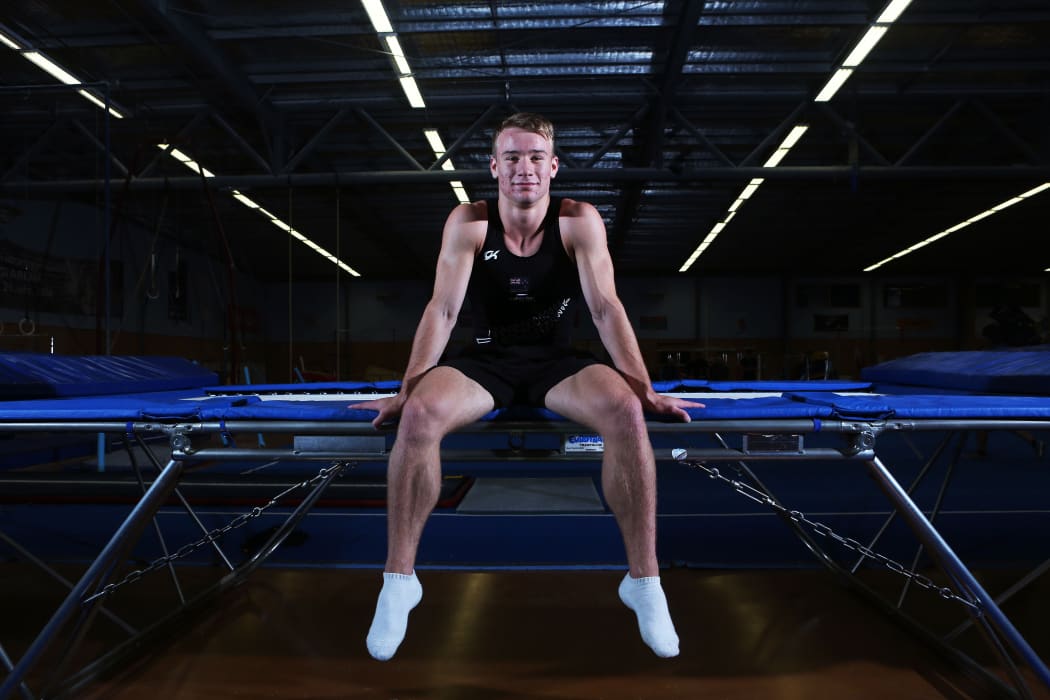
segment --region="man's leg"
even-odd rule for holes
[[[437,367],[419,381],[406,402],[400,418],[397,436],[388,461],[387,486],[387,522],[388,544],[383,587],[380,593],[374,618],[366,641],[370,654],[378,660],[387,660],[393,656],[406,634],[408,615],[421,599],[422,590],[414,571],[415,558],[425,523],[439,498],[441,481],[440,442],[448,433],[481,417],[493,409],[493,399],[481,386],[458,371],[447,367]]]
[[[547,407],[563,416],[596,430],[603,438],[602,484],[605,497],[616,518],[624,539],[626,554],[630,570],[621,584],[619,592],[624,603],[636,613],[643,639],[658,656],[669,657],[678,655],[678,640],[660,582],[656,548],[656,492],[655,461],[640,402],[619,373],[605,365],[591,365],[555,385],[546,396]]]

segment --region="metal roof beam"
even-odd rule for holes
[[[771,147],[779,141],[786,132],[794,126],[796,122],[806,111],[808,106],[808,102],[802,102],[795,107],[790,114],[759,143],[741,162],[741,166],[749,166],[761,159],[769,153]]]
[[[424,166],[419,163],[397,140],[372,117],[363,109],[354,110],[358,116],[388,141],[417,171],[421,171],[425,170]]]
[[[669,26],[673,28],[663,63],[664,68],[657,83],[657,92],[655,104],[647,113],[647,122],[642,135],[645,145],[642,160],[646,165],[663,167],[662,156],[664,137],[668,114],[674,102],[678,86],[682,79],[692,41],[704,4],[696,2],[668,3],[668,11],[677,8],[677,16],[667,18]]]
[[[344,118],[351,109],[348,107],[341,107],[314,135],[285,165],[284,172],[287,173],[293,172],[298,165],[311,153]]]
[[[827,117],[838,127],[864,151],[870,155],[878,164],[886,166],[891,165],[890,161],[869,142],[858,133],[854,124],[850,122],[841,116],[834,110],[826,104],[820,103],[816,105],[819,111]]]
[[[427,169],[432,170],[439,170],[444,162],[458,153],[466,142],[475,135],[477,131],[486,126],[490,117],[501,106],[498,104],[491,104],[479,118],[475,120],[461,136],[451,145],[447,147],[446,152]]]
[[[657,82],[655,98],[644,113],[643,124],[635,132],[641,143],[639,151],[633,155],[640,165],[661,168],[665,167],[663,153],[668,117],[673,105],[678,86],[682,80],[693,37],[705,3],[683,1],[669,1],[664,9],[664,25],[670,29],[666,49],[662,56],[663,70]],[[644,199],[641,182],[635,182],[623,188],[617,207],[617,212],[609,233],[609,247],[615,253],[621,246],[637,218]],[[653,55],[654,64],[659,60],[655,49]],[[625,158],[628,164],[631,159]]]
[[[1040,155],[1033,146],[1023,139],[1013,130],[981,100],[973,99],[969,101],[974,107],[996,131],[1031,163],[1035,164],[1046,163],[1045,158]]]
[[[1028,181],[1036,183],[1050,179],[1050,165],[1024,166],[856,166],[840,165],[763,167],[759,166],[711,167],[677,170],[653,168],[614,168],[566,169],[559,172],[558,181],[590,183],[657,183],[736,182],[759,177],[769,180],[847,180],[852,177],[884,181],[932,180],[953,181],[977,180]],[[486,169],[447,171],[361,171],[318,173],[217,175],[207,181],[216,188],[280,188],[330,185],[403,184],[408,185],[462,181],[466,183],[491,183],[491,173]],[[103,182],[95,179],[43,180],[20,180],[0,182],[0,190],[71,193],[93,191],[103,186]],[[200,177],[191,176],[136,178],[130,182],[129,189],[158,189],[168,186],[181,189],[200,188]]]
[[[961,107],[965,104],[966,100],[961,99],[954,102],[945,113],[940,116],[900,158],[896,161],[895,165],[899,167],[904,165],[950,120]]]
[[[266,172],[273,172],[271,163],[261,156],[255,148],[245,140],[243,136],[219,114],[213,112],[208,116],[228,135],[229,135],[240,148]]]
[[[735,167],[736,164],[726,155],[697,128],[690,123],[688,119],[676,108],[672,108],[672,114],[679,123],[702,144],[709,151],[717,158],[728,166]]]
[[[203,110],[197,112],[184,127],[181,128],[176,135],[168,140],[169,148],[164,151],[159,150],[143,168],[138,172],[133,175],[137,178],[142,178],[148,175],[166,154],[170,152],[171,148],[183,143],[187,136],[199,126],[208,116],[208,112]]]
[[[71,123],[77,131],[82,135],[101,153],[110,159],[111,162],[119,172],[121,176],[126,176],[129,172],[127,167],[113,154],[111,149],[93,133],[80,121],[74,118]]]
[[[647,103],[637,110],[627,122],[612,136],[604,142],[601,146],[582,167],[586,168],[590,168],[596,165],[608,151],[622,139],[645,115],[651,105]]]
[[[279,128],[280,121],[269,106],[267,100],[258,94],[251,82],[241,69],[220,52],[199,26],[186,19],[184,15],[168,5],[168,0],[140,0],[141,5],[148,13],[178,44],[207,75],[218,77],[219,89],[211,89],[205,84],[202,89],[214,111],[221,112],[227,108],[231,97],[237,106],[245,113],[253,116],[264,134],[269,134]],[[277,157],[276,148],[271,157]]]

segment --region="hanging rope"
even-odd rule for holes
[[[151,241],[147,266],[143,268],[135,287],[136,297],[142,289],[148,273],[149,283],[145,293],[148,300],[155,300],[159,298],[159,289],[157,277],[157,262],[158,258],[157,245],[165,218],[170,192],[170,188],[165,178],[165,186],[159,212],[155,221],[153,235]]]
[[[289,382],[295,383],[295,370],[293,340],[293,292],[292,288],[293,280],[293,265],[292,261],[293,249],[293,237],[289,235],[287,259],[288,269],[288,283],[287,287],[288,301],[288,354]],[[293,216],[294,193],[289,183],[288,194],[288,224],[294,231]]]
[[[105,301],[108,297],[111,282],[110,277],[110,246],[124,220],[124,208],[138,160],[138,151],[129,169],[109,223],[109,229],[104,239],[98,267],[96,305],[96,351],[98,355],[109,354],[111,349],[109,340],[109,309]]]
[[[341,351],[340,300],[340,284],[341,268],[336,264],[335,269],[335,367],[336,381],[341,381],[341,373],[340,369]],[[335,201],[336,205],[335,218],[335,241],[336,259],[342,260],[340,246],[341,242],[340,201],[340,190],[337,174],[335,189]]]
[[[227,301],[227,321],[230,337],[230,369],[227,379],[227,383],[233,383],[239,375],[240,357],[240,339],[238,330],[237,315],[236,270],[230,247],[220,218],[215,205],[213,194],[202,169],[199,169],[202,185],[212,213],[215,230],[220,240],[225,256],[228,280],[229,297]]]

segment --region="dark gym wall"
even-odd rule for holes
[[[334,281],[263,285],[243,270],[235,273],[232,287],[228,269],[216,251],[203,251],[180,245],[178,230],[160,230],[145,213],[110,232],[110,323],[98,312],[105,225],[97,207],[73,202],[4,200],[0,210],[0,350],[89,354],[108,349],[115,354],[170,354],[192,358],[226,375],[235,361],[255,381],[293,381],[299,378],[383,379],[400,377],[417,321],[431,290],[427,281],[380,281],[343,276],[337,289]],[[792,377],[812,363],[829,363],[840,376],[854,376],[864,365],[920,351],[985,348],[1003,337],[992,332],[1005,310],[1029,320],[1046,343],[1050,285],[1046,278],[857,276],[819,277],[772,276],[708,277],[701,275],[619,279],[619,289],[654,377],[665,378],[715,369],[731,376]],[[577,317],[577,342],[600,351],[597,336],[584,310]],[[455,344],[470,339],[463,323],[452,338]],[[231,288],[236,297],[235,314],[230,313]]]

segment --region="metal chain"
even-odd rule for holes
[[[188,556],[202,547],[220,539],[230,532],[239,528],[260,516],[293,492],[318,485],[335,471],[337,476],[348,466],[348,462],[340,462],[323,468],[313,477],[293,485],[274,496],[264,505],[255,507],[233,519],[228,524],[210,531],[197,541],[189,543],[172,553],[156,559],[143,568],[131,571],[120,580],[107,585],[94,594],[81,600],[83,604],[88,604],[99,598],[107,597],[123,586],[138,580],[144,576],[173,562]]]
[[[799,510],[789,510],[762,491],[741,481],[727,477],[717,469],[696,461],[680,460],[680,463],[703,471],[710,477],[731,487],[740,494],[753,501],[768,507],[798,524],[808,526],[814,533],[835,541],[841,545],[865,557],[876,560],[890,570],[907,578],[919,586],[935,592],[945,599],[958,601],[976,611],[981,610],[977,604],[960,596],[947,587],[939,586],[930,578],[906,567],[897,561],[875,551],[853,538],[841,536],[826,524],[812,520]]]

